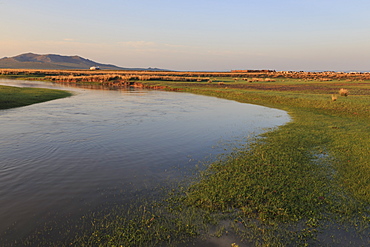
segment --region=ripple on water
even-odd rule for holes
[[[116,202],[130,196],[133,189],[148,188],[166,180],[175,167],[193,167],[198,161],[209,155],[224,152],[223,147],[211,148],[219,145],[220,141],[232,141],[235,137],[239,138],[260,133],[265,129],[289,122],[289,116],[282,111],[213,98],[189,94],[151,91],[104,91],[68,88],[68,90],[75,90],[76,94],[72,97],[4,111],[0,111],[0,150],[2,161],[0,165],[0,237],[9,226],[19,234],[6,237],[18,239],[22,232],[26,234],[59,215],[63,219],[78,215],[108,202],[113,197]],[[43,82],[34,85],[46,87],[51,85]],[[8,79],[8,83],[19,83]]]

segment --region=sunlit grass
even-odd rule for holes
[[[0,86],[0,109],[6,109],[23,106],[34,104],[60,98],[71,96],[71,93],[65,91],[59,90],[46,89],[34,88],[23,88],[4,86]]]
[[[239,213],[235,219],[238,223],[233,227],[243,237],[255,240],[256,245],[262,244],[285,245],[301,243],[314,243],[319,231],[325,228],[328,221],[348,229],[356,228],[360,233],[359,225],[366,227],[365,236],[370,233],[367,226],[370,221],[370,158],[368,154],[370,150],[370,98],[368,94],[361,95],[361,89],[370,89],[362,85],[357,91],[357,95],[341,97],[333,103],[329,90],[324,94],[326,88],[330,86],[327,82],[319,89],[321,93],[296,91],[251,90],[227,88],[195,87],[170,84],[175,90],[210,95],[250,103],[255,103],[287,110],[294,120],[278,129],[262,135],[263,139],[258,139],[246,150],[242,150],[230,156],[227,160],[214,163],[202,173],[200,179],[194,182],[186,193],[186,202],[190,205],[214,212],[222,212],[232,209]],[[340,235],[333,233],[339,241],[352,241],[343,239]],[[293,84],[294,80],[289,80],[288,84]]]

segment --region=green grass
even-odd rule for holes
[[[285,85],[306,86],[313,83],[316,89],[310,92],[307,87],[294,91],[282,91],[233,88],[234,83],[220,87],[215,86],[167,84],[169,90],[181,91],[215,96],[247,103],[254,103],[286,110],[292,115],[293,121],[275,130],[264,134],[249,145],[248,149],[232,154],[225,160],[210,165],[188,189],[184,200],[189,206],[220,213],[228,212],[238,223],[233,229],[243,237],[254,240],[256,245],[302,245],[315,243],[315,239],[328,223],[348,229],[356,229],[357,233],[353,238],[360,238],[365,225],[365,234],[369,234],[370,212],[370,97],[368,93],[370,84],[347,85],[356,95],[340,97],[335,102],[331,101],[329,90],[338,89],[344,85],[334,85],[339,82],[307,82],[303,84],[301,80],[286,80]],[[333,232],[334,238],[341,239],[339,231]],[[280,82],[268,82],[272,85],[282,84]],[[366,238],[363,243],[370,244]],[[347,245],[350,240],[343,240]]]
[[[59,90],[46,89],[34,88],[23,88],[4,86],[0,86],[0,109],[7,109],[11,108],[24,106],[47,101],[66,97],[71,96],[71,93],[65,91]]]

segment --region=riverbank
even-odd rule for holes
[[[179,242],[200,241],[199,236],[209,239],[224,239],[229,246],[233,243],[243,246],[246,242],[253,246],[357,245],[369,245],[370,201],[370,158],[368,154],[370,150],[370,82],[366,80],[361,81],[333,80],[308,80],[280,77],[273,80],[261,77],[259,81],[242,80],[230,77],[212,77],[207,81],[190,81],[132,80],[138,86],[206,95],[282,109],[289,112],[293,121],[279,128],[266,133],[249,143],[246,148],[237,151],[225,158],[208,166],[200,172],[198,176],[187,181],[170,191],[163,201],[149,200],[139,201],[137,207],[119,208],[94,220],[94,226],[84,236],[79,236],[74,242],[81,246],[95,243],[130,246],[143,246],[164,244],[175,245]],[[347,96],[340,96],[341,88],[348,90]]]
[[[24,88],[5,86],[0,86],[0,109],[6,109],[24,106],[43,102],[52,100],[71,96],[72,94],[68,92],[60,90],[45,89],[35,88]]]
[[[131,239],[144,239],[149,242],[154,238],[156,231],[151,230],[157,228],[157,233],[172,237],[160,239],[170,244],[172,239],[179,235],[191,238],[198,235],[226,238],[230,245],[235,242],[241,246],[246,243],[256,246],[354,245],[369,245],[370,201],[370,158],[368,154],[370,150],[370,81],[306,81],[299,79],[283,78],[273,81],[264,80],[257,83],[226,78],[210,78],[211,82],[188,82],[142,81],[136,83],[148,88],[161,88],[167,90],[193,93],[224,98],[241,102],[257,104],[287,110],[294,120],[286,125],[262,135],[249,144],[247,148],[234,153],[225,159],[210,165],[189,186],[185,186],[180,190],[178,198],[171,196],[171,203],[165,213],[151,209],[149,214],[140,214],[143,220],[139,225],[140,234],[132,232]],[[115,235],[99,234],[99,240],[131,244],[127,239],[118,237],[127,230],[114,227]],[[175,214],[179,232],[173,232],[159,228],[165,219],[173,225],[173,221],[162,215]],[[205,225],[214,224],[213,231],[205,230]],[[341,96],[342,88],[350,92]],[[146,245],[139,241],[132,245]]]

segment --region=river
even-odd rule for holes
[[[0,85],[55,88],[71,91],[75,94],[70,97],[23,107],[0,111],[0,206],[0,239],[5,243],[14,243],[28,236],[51,221],[58,222],[80,217],[86,213],[111,202],[116,203],[129,200],[138,191],[150,190],[159,184],[178,178],[182,170],[192,169],[199,162],[212,159],[219,154],[230,151],[236,145],[247,141],[248,136],[254,136],[268,129],[284,124],[291,119],[285,111],[216,98],[183,93],[133,89],[123,90],[99,90],[69,87],[45,82],[10,80],[2,79]]]

